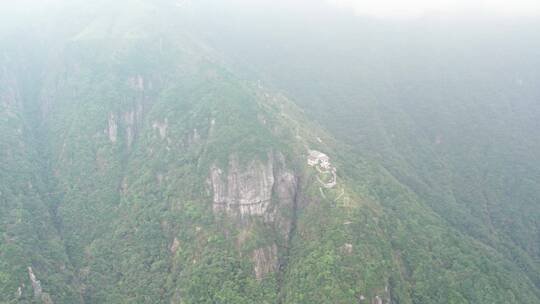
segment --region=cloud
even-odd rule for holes
[[[432,13],[452,14],[463,13],[476,13],[507,16],[515,16],[540,15],[540,0],[326,0],[331,4],[343,8],[352,9],[357,15],[366,15],[383,18],[391,17],[396,18],[412,18],[421,16]]]

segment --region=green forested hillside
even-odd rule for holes
[[[366,21],[357,33],[334,19],[326,32],[314,27],[308,32],[288,27],[290,15],[275,10],[260,15],[216,7],[201,11],[199,6],[160,1],[125,0],[108,3],[74,4],[58,7],[30,22],[15,21],[1,30],[0,97],[0,303],[470,303],[540,303],[539,225],[540,161],[537,75],[538,57],[516,37],[512,48],[501,47],[499,36],[461,50],[455,41],[426,43],[423,36],[400,38],[403,33],[418,33],[417,29],[385,29]],[[368,40],[381,31],[389,38],[362,46],[340,39],[355,33]],[[274,20],[280,15],[283,31],[248,25],[244,22]],[[500,51],[470,65],[469,60],[489,46]],[[306,20],[295,19],[293,24],[310,25],[325,14]],[[399,56],[388,50],[405,43]],[[334,31],[344,36],[317,36]],[[526,36],[528,30],[513,29]],[[227,26],[230,17],[238,22]]]
[[[312,18],[305,18],[297,12],[276,12],[272,14],[252,8],[224,32],[210,37],[215,48],[224,49],[241,71],[250,77],[262,78],[293,97],[295,102],[305,110],[309,117],[317,121],[350,146],[354,152],[380,164],[396,179],[415,193],[422,204],[436,213],[449,225],[499,252],[523,270],[534,284],[538,287],[538,195],[539,191],[538,126],[540,92],[538,88],[538,44],[535,38],[539,22],[533,19],[496,21],[488,18],[455,20],[423,20],[398,25],[343,16],[337,17],[314,9]],[[265,25],[255,29],[244,26],[256,20],[271,20],[277,18],[282,19],[282,30],[277,32]],[[222,27],[229,19],[218,19],[212,24],[198,24],[198,28],[213,34],[212,28]],[[255,41],[272,47],[245,47]]]

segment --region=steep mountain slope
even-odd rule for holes
[[[4,40],[2,44],[11,46],[4,55],[1,93],[1,188],[0,301],[14,303],[376,303],[532,303],[540,301],[534,270],[524,271],[523,267],[539,267],[534,260],[521,265],[447,218],[425,198],[424,193],[403,180],[403,171],[390,169],[386,159],[372,158],[352,142],[343,143],[306,118],[306,113],[285,96],[255,80],[243,78],[229,65],[230,59],[186,26],[185,14],[167,2],[123,1],[76,16],[23,41],[42,48],[29,48],[18,40]],[[325,125],[339,135],[332,124]]]
[[[12,303],[17,299],[21,302],[29,302],[35,299],[40,302],[50,303],[52,297],[62,297],[66,302],[77,301],[78,297],[71,285],[73,274],[69,258],[65,251],[54,212],[54,205],[59,197],[51,191],[52,184],[49,179],[43,140],[39,124],[34,120],[38,94],[34,74],[39,72],[39,65],[25,57],[4,53],[0,78],[0,122],[1,142],[0,157],[1,161],[0,180],[0,303]],[[14,47],[10,51],[26,52],[23,48]]]
[[[511,20],[483,18],[435,19],[392,23],[312,10],[309,18],[299,12],[260,10],[255,6],[248,10],[230,9],[225,18],[212,18],[212,23],[196,23],[200,33],[206,33],[214,46],[222,51],[247,76],[262,79],[289,94],[309,117],[317,121],[353,148],[354,152],[382,165],[397,179],[417,194],[420,200],[453,227],[503,254],[512,263],[516,263],[538,288],[538,234],[540,214],[538,209],[540,188],[538,119],[540,115],[538,81],[538,44],[537,39],[538,19]],[[272,20],[281,20],[279,31],[267,25]],[[257,20],[258,27],[248,27]],[[216,28],[224,29],[216,36]],[[251,45],[261,45],[265,47],[247,47]]]

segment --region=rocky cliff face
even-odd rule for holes
[[[277,245],[273,245],[256,249],[253,252],[252,258],[254,265],[254,270],[255,276],[257,280],[262,280],[266,274],[271,273],[277,271],[279,266]]]
[[[231,217],[242,219],[257,216],[264,218],[265,222],[276,222],[276,217],[280,212],[280,208],[289,208],[293,206],[297,188],[297,178],[294,173],[286,167],[284,156],[280,153],[268,153],[268,158],[265,163],[259,160],[253,160],[243,169],[236,155],[231,155],[227,170],[222,169],[215,165],[211,167],[209,181],[211,185],[213,196],[213,209],[215,213],[224,213]]]
[[[246,167],[242,166],[236,154],[230,157],[227,169],[222,169],[215,165],[211,167],[208,181],[211,187],[213,195],[213,211],[218,216],[225,216],[232,219],[241,227],[249,229],[252,221],[258,218],[262,219],[266,227],[278,232],[280,238],[287,242],[290,237],[291,231],[295,220],[296,202],[298,195],[298,176],[287,166],[285,158],[281,153],[268,152],[266,161],[256,160],[250,161]],[[276,271],[280,266],[279,256],[281,255],[275,242],[273,242],[264,246],[254,249],[251,256],[254,266],[255,277],[259,280],[263,279],[266,274]]]
[[[267,211],[271,202],[272,194],[272,189],[274,185],[273,162],[272,155],[269,155],[269,159],[265,165],[260,161],[256,160],[251,162],[245,169],[240,168],[238,157],[233,154],[230,158],[229,165],[226,171],[215,166],[211,168],[210,176],[213,192],[213,209],[215,213],[224,212],[231,216],[236,217],[243,218],[251,216],[262,216],[271,222],[273,214]]]

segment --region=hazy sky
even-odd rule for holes
[[[403,18],[418,17],[424,15],[433,13],[452,14],[481,14],[511,16],[540,16],[540,0],[326,0],[331,4],[348,9],[353,9],[357,15],[368,15],[376,17],[392,17]]]
[[[512,17],[531,16],[540,17],[540,0],[318,0],[339,8],[353,11],[358,15],[365,15],[383,18],[413,18],[433,14],[448,14],[453,15],[462,14],[473,15],[478,14],[494,16],[508,16]],[[0,0],[0,13],[9,13],[10,9],[17,9],[23,11],[41,10],[61,6],[73,0]],[[314,0],[214,0],[209,2],[225,4],[230,3],[242,3],[246,6],[263,6],[265,2],[279,4],[283,7],[293,7],[300,8],[313,5]],[[185,4],[196,0],[168,0],[174,3]],[[110,0],[110,4],[119,0]],[[146,0],[131,0],[135,1],[148,1]],[[96,0],[86,0],[90,2]],[[84,0],[78,1],[84,3]]]

